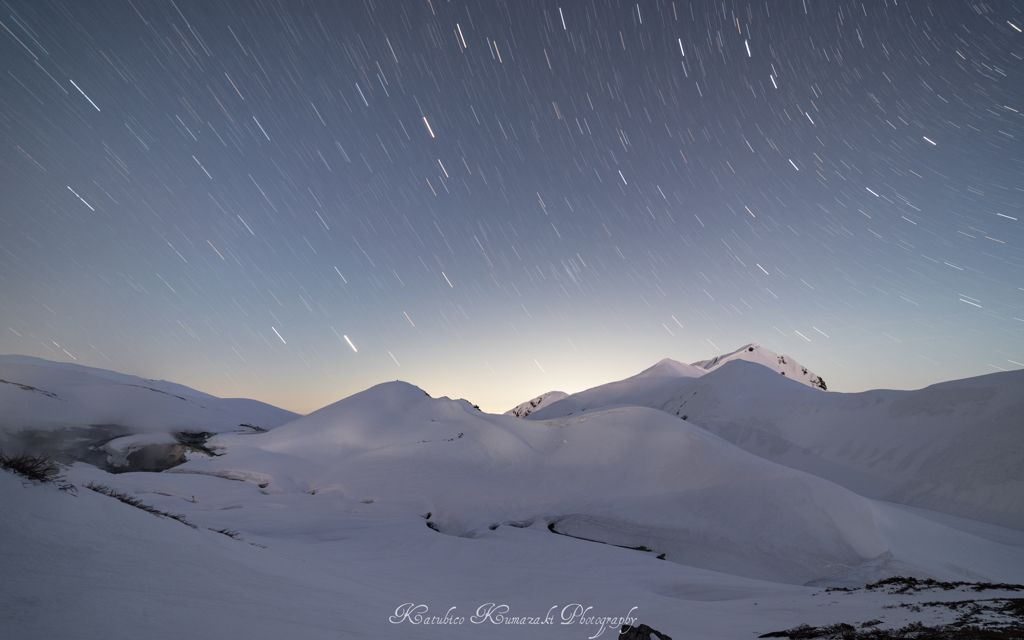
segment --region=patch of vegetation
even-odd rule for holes
[[[806,640],[820,638],[847,638],[846,633],[854,631],[854,627],[848,624],[841,623],[822,627],[812,627],[806,624],[788,630],[763,634],[758,638],[789,638],[793,640]]]
[[[66,481],[65,477],[60,473],[61,467],[53,460],[45,457],[31,455],[23,453],[12,456],[8,456],[0,449],[0,467],[24,478],[33,483],[46,484],[52,484],[62,491],[74,494],[78,492],[76,486]]]
[[[116,499],[121,502],[160,517],[166,517],[177,521],[196,530],[197,526],[185,519],[184,515],[171,513],[160,510],[150,505],[143,503],[140,499],[130,495],[125,492],[114,489],[106,485],[89,482],[84,485],[86,488],[96,492]]]
[[[786,638],[805,640],[817,639],[850,640],[888,640],[892,639],[935,640],[1007,640],[1024,638],[1024,598],[991,598],[954,601],[915,602],[886,605],[886,609],[900,607],[916,613],[929,610],[944,609],[957,613],[957,618],[949,624],[925,625],[919,621],[897,629],[880,629],[881,620],[873,620],[860,624],[860,630],[849,624],[841,623],[819,627],[804,624],[791,629],[764,634],[760,638]],[[1015,592],[1024,591],[1024,584],[949,582],[897,576],[866,585],[865,591],[883,591],[890,595],[914,595],[921,592],[938,590],[945,591],[959,590],[963,592],[1006,591]],[[854,592],[862,589],[834,588],[826,592]]]
[[[245,542],[238,531],[226,528],[218,529],[208,528],[208,530],[224,535],[238,541]],[[264,549],[268,547],[252,542],[248,542],[249,545]]]
[[[1017,584],[993,583],[945,582],[930,579],[920,580],[912,577],[895,576],[865,586],[866,590],[872,591],[885,588],[889,594],[912,594],[920,591],[938,589],[948,591],[963,587],[971,591],[980,592],[988,590],[1011,591],[1024,591],[1024,585]]]
[[[462,439],[464,435],[464,432],[457,434],[456,437],[440,440],[440,442],[453,442],[457,439]],[[438,441],[426,440],[421,440],[420,443],[427,443],[436,442]],[[435,422],[432,419],[431,422]]]
[[[131,384],[125,384],[125,386],[128,386],[141,388],[166,395],[185,401],[190,401],[183,397],[163,391],[154,388],[141,385]]]
[[[11,384],[20,388],[23,390],[41,393],[42,394],[55,399],[60,399],[57,395],[51,392],[40,389],[27,385],[19,383],[13,382],[8,381],[0,379],[0,383]]]
[[[761,635],[759,638],[790,638],[794,640],[812,640],[816,639],[829,640],[1021,640],[1024,627],[1015,624],[1004,628],[960,627],[953,625],[928,626],[918,622],[896,629],[887,630],[881,629],[857,630],[849,624],[838,624],[821,627],[812,627],[805,624],[793,629]]]
[[[32,481],[41,482],[50,482],[60,473],[60,468],[56,463],[49,459],[22,453],[14,456],[8,456],[0,450],[0,467],[13,472]]]

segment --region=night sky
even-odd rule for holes
[[[863,2],[470,1],[211,2],[128,0],[65,2],[3,1],[0,37],[0,350],[178,381],[220,396],[251,397],[305,413],[382,381],[399,379],[500,412],[548,389],[572,391],[636,373],[664,357],[693,362],[755,342],[794,357],[840,391],[910,387],[1024,367],[1024,3],[882,0]]]

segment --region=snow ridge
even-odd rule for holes
[[[171,382],[151,380],[101,369],[22,356],[0,355],[0,406],[4,409],[0,426],[0,446],[10,451],[57,457],[62,462],[83,461],[109,468],[155,470],[182,460],[187,447],[198,448],[211,433],[266,431],[299,418],[297,414],[252,399],[223,399]]]
[[[733,360],[742,360],[763,365],[783,375],[813,388],[828,390],[825,381],[819,376],[806,368],[787,355],[780,355],[756,343],[750,343],[731,353],[719,356],[712,359],[695,362],[691,366],[707,371],[712,371]]]
[[[568,414],[591,408],[636,404],[668,411],[666,407],[659,404],[658,400],[676,388],[680,382],[700,378],[732,361],[743,361],[757,364],[808,387],[825,391],[827,387],[824,379],[787,355],[780,355],[756,343],[750,343],[732,352],[710,359],[688,364],[667,358],[631,377],[568,395],[561,392],[549,392],[521,404],[503,414],[523,418],[543,410],[543,417]],[[550,406],[563,401],[556,409],[548,410]],[[645,393],[636,395],[641,388]]]
[[[503,414],[519,418],[524,418],[536,410],[568,397],[567,393],[560,391],[548,391],[507,411]]]

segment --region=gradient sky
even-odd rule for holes
[[[185,0],[4,1],[0,15],[0,350],[177,381],[220,396],[247,396],[305,413],[382,381],[404,379],[437,396],[463,397],[497,412],[552,388],[571,392],[636,373],[664,357],[693,362],[755,342],[793,357],[841,391],[918,386],[1020,367],[1024,360],[1024,4],[910,0],[741,2],[487,1],[192,2]]]

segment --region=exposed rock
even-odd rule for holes
[[[619,636],[620,640],[672,640],[671,637],[653,629],[644,624],[640,624],[637,628],[630,625],[622,625]]]
[[[186,447],[179,444],[153,444],[144,446],[132,452],[126,456],[127,462],[126,466],[118,469],[118,471],[147,472],[160,472],[185,462]]]

